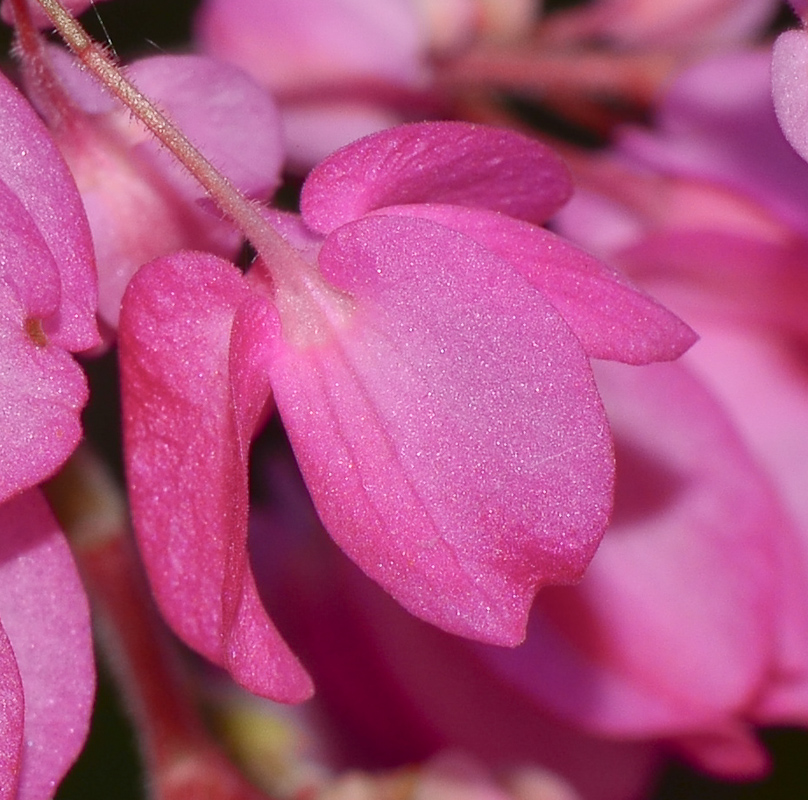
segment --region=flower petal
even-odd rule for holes
[[[391,205],[431,202],[490,209],[540,225],[568,200],[572,192],[571,178],[562,160],[547,146],[514,132],[462,122],[431,122],[404,125],[366,137],[336,152],[313,169],[304,185],[301,200],[301,212],[307,225],[322,234],[372,211]]]
[[[67,543],[39,490],[32,490],[0,505],[0,619],[12,645],[22,681],[25,702],[23,748],[19,789],[14,800],[47,800],[82,748],[89,726],[95,687],[93,652],[88,603]]]
[[[431,220],[465,234],[512,265],[550,300],[579,339],[589,357],[641,364],[677,358],[695,342],[697,336],[685,323],[630,282],[626,277],[584,251],[545,229],[483,209],[469,209],[432,203],[384,208],[379,214],[403,214]]]
[[[61,286],[58,307],[44,325],[49,337],[56,345],[72,350],[84,350],[98,343],[98,334],[95,324],[96,284],[95,266],[90,231],[79,195],[72,177],[43,123],[33,109],[4,76],[0,75],[0,105],[3,109],[0,119],[0,179],[26,210],[51,254],[59,275]],[[37,270],[29,268],[27,273],[32,284],[38,280]],[[26,258],[24,249],[19,257]]]
[[[552,306],[503,261],[464,236],[424,220],[378,216],[346,225],[327,238],[319,256],[324,278],[352,296],[354,305],[348,320],[336,321],[322,340],[302,345],[294,330],[278,331],[270,372],[274,396],[317,508],[330,534],[358,564],[412,612],[454,633],[512,645],[522,638],[528,610],[536,589],[545,583],[577,581],[594,551],[609,513],[612,475],[611,439],[588,363],[579,343]]]
[[[123,390],[126,458],[134,527],[158,604],[171,625],[186,643],[229,671],[237,681],[255,693],[288,702],[304,700],[312,691],[309,679],[274,628],[258,598],[247,556],[247,455],[252,434],[269,391],[261,345],[268,305],[251,291],[235,266],[207,254],[182,253],[153,261],[139,272],[126,293],[121,317],[120,344]]]
[[[57,265],[33,218],[7,186],[0,181],[0,262],[3,266],[0,276],[0,439],[4,443],[0,452],[0,502],[38,483],[53,473],[73,450],[81,436],[80,412],[88,398],[84,373],[70,355],[53,342],[49,323],[58,315],[61,296],[61,285]]]

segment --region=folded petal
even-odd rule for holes
[[[254,428],[269,393],[266,359],[262,346],[268,308],[266,302],[251,292],[235,266],[207,254],[182,253],[152,262],[140,271],[127,292],[121,315],[120,339],[126,459],[134,526],[155,596],[167,620],[185,642],[228,671],[250,691],[284,701],[300,701],[312,692],[309,679],[274,628],[258,598],[247,556],[247,455]]]
[[[431,220],[465,234],[512,265],[553,304],[579,339],[589,357],[640,364],[677,358],[695,342],[697,336],[685,323],[634,285],[624,276],[579,248],[545,229],[483,209],[470,209],[429,203],[384,208],[379,214],[403,214]]]
[[[315,503],[329,533],[360,566],[412,612],[454,633],[510,645],[522,639],[527,612],[539,585],[578,580],[597,544],[610,509],[612,472],[611,440],[587,359],[575,337],[553,307],[506,263],[465,236],[425,220],[378,216],[345,225],[325,240],[319,261],[324,278],[350,297],[351,312],[321,306],[319,335],[306,341],[286,318],[276,337],[270,372],[273,394]]]
[[[73,450],[82,434],[80,413],[87,399],[87,386],[83,372],[71,356],[56,343],[49,324],[58,316],[62,295],[59,268],[36,222],[6,184],[0,182],[0,364],[0,439],[3,443],[0,453],[0,501],[36,484],[51,475]]]
[[[206,194],[200,185],[171,154],[150,135],[144,126],[132,120],[131,111],[105,91],[71,54],[52,46],[47,56],[62,86],[79,108],[92,117],[88,122],[78,112],[78,124],[59,132],[59,142],[75,174],[90,221],[97,256],[100,283],[99,315],[112,329],[116,329],[122,296],[130,279],[141,265],[156,257],[183,249],[207,250],[223,257],[234,257],[243,238],[214,208],[201,203]],[[128,66],[127,73],[131,80],[176,123],[204,155],[245,194],[262,200],[270,196],[278,185],[284,156],[278,111],[271,96],[239,68],[203,57],[171,55],[141,59]]]
[[[67,543],[39,490],[32,490],[0,505],[0,619],[13,649],[23,688],[25,708],[19,788],[13,800],[47,800],[53,796],[55,788],[81,750],[88,730],[94,695],[95,676],[88,604]]]
[[[488,209],[541,225],[568,200],[572,192],[571,178],[562,160],[547,146],[514,132],[462,122],[432,122],[404,125],[366,137],[334,153],[312,170],[303,187],[301,209],[304,220],[314,231],[326,233],[369,212],[391,205],[432,202]]]
[[[4,111],[0,118],[0,180],[19,201],[31,219],[50,253],[59,275],[60,289],[58,304],[50,318],[43,321],[43,327],[53,344],[72,350],[86,349],[98,343],[98,335],[95,323],[96,289],[95,266],[90,231],[79,195],[70,172],[41,120],[33,109],[4,76],[0,75],[0,104]],[[34,285],[38,279],[38,270],[32,268],[23,248],[19,260],[26,260],[28,281]]]
[[[265,198],[271,195],[280,182],[280,173],[284,158],[279,112],[271,95],[239,68],[213,59],[195,55],[165,55],[138,60],[128,68],[127,75],[147,97],[159,98],[160,107],[220,171],[248,196]],[[149,137],[148,146],[156,158],[162,159],[166,171],[176,175],[175,180],[187,180],[196,196],[203,197],[203,191],[176,160]]]

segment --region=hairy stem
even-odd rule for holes
[[[215,168],[186,136],[144,95],[127,79],[124,73],[102,45],[94,41],[58,0],[37,0],[63,39],[83,65],[127,107],[131,112],[178,160],[199,182],[220,209],[252,243],[256,250],[267,264],[299,257],[262,217],[259,205],[249,200],[223,175]]]

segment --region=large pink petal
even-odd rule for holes
[[[152,262],[139,272],[127,291],[121,317],[120,342],[126,458],[134,526],[156,598],[169,623],[190,646],[229,670],[235,679],[251,691],[283,701],[300,701],[312,691],[309,679],[275,629],[258,599],[246,552],[247,498],[247,459],[250,440],[269,391],[266,357],[260,345],[266,328],[267,304],[251,292],[235,266],[207,254],[182,253]]]
[[[392,205],[432,202],[490,209],[527,221],[541,224],[568,200],[572,192],[571,178],[562,160],[547,146],[514,132],[462,122],[434,122],[404,125],[366,137],[334,153],[312,170],[303,188],[300,206],[304,220],[315,231],[326,233],[371,211]]]
[[[27,102],[4,76],[0,75],[0,103],[4,111],[0,118],[0,179],[16,197],[30,216],[55,261],[61,285],[58,306],[43,324],[44,330],[54,344],[72,350],[86,349],[97,343],[98,336],[95,324],[96,284],[95,268],[90,230],[73,178],[41,120]],[[37,269],[31,269],[29,260],[28,279],[32,285],[38,281]]]
[[[618,475],[614,520],[584,580],[575,588],[549,589],[539,597],[526,645],[513,653],[489,650],[485,656],[544,705],[591,730],[618,735],[703,737],[710,749],[692,749],[706,767],[718,770],[731,762],[737,774],[754,774],[762,768],[761,751],[752,744],[749,732],[757,701],[778,670],[780,614],[786,613],[779,585],[785,574],[778,539],[795,535],[766,479],[715,402],[679,364],[660,364],[633,371],[612,364],[597,373],[616,436]]]
[[[610,436],[588,363],[579,343],[552,306],[506,263],[464,236],[422,219],[370,217],[340,228],[324,243],[319,262],[325,278],[352,299],[330,306],[328,300],[289,320],[279,291],[283,329],[277,336],[271,367],[273,393],[319,513],[331,535],[358,564],[412,612],[452,632],[499,643],[520,642],[532,596],[541,584],[578,580],[597,544],[610,508],[612,469]],[[319,319],[319,327],[306,327],[311,319]]]
[[[547,230],[482,209],[469,209],[432,203],[384,208],[379,214],[404,214],[432,220],[467,235],[512,265],[550,300],[579,339],[586,353],[591,357],[640,364],[677,358],[695,342],[696,335],[685,323],[609,266]]]
[[[12,646],[22,681],[25,703],[22,765],[19,790],[14,800],[47,800],[53,796],[55,788],[82,748],[88,730],[94,695],[95,679],[92,642],[88,604],[67,543],[39,491],[32,490],[0,505],[0,617]]]

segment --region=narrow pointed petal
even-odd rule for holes
[[[82,748],[88,730],[94,695],[95,675],[88,603],[66,540],[38,490],[32,490],[0,505],[0,619],[13,648],[22,683],[25,703],[22,766],[15,800],[48,800]]]
[[[61,284],[58,308],[44,326],[49,337],[56,345],[72,350],[84,350],[98,343],[98,334],[95,324],[96,278],[91,235],[78,192],[70,172],[42,122],[33,109],[4,76],[0,75],[0,142],[0,180],[19,201],[32,220],[55,262]],[[28,269],[29,279],[35,281],[37,271]]]
[[[146,264],[129,286],[122,310],[120,336],[126,458],[134,525],[153,589],[164,616],[184,641],[214,662],[227,668],[236,680],[255,693],[285,701],[301,701],[311,693],[310,680],[274,628],[259,600],[247,556],[247,454],[256,422],[269,393],[266,362],[260,346],[269,306],[250,291],[235,266],[207,254],[182,253]]]
[[[431,220],[465,234],[512,265],[553,304],[579,339],[584,350],[590,357],[639,364],[676,359],[696,341],[696,334],[681,320],[612,268],[579,248],[543,228],[482,209],[470,209],[434,204],[387,207],[378,213],[408,215]]]
[[[459,122],[435,122],[404,125],[366,137],[334,153],[312,170],[302,190],[301,209],[306,225],[321,233],[328,233],[343,224],[386,206],[430,202],[489,209],[537,224],[543,223],[569,199],[572,193],[571,178],[562,160],[547,146],[514,132]]]
[[[466,237],[425,220],[377,216],[342,227],[325,241],[319,260],[325,279],[352,297],[352,314],[333,323],[321,340],[302,344],[295,330],[278,331],[271,367],[273,394],[321,518],[332,537],[368,573],[413,613],[457,634],[510,645],[521,640],[532,597],[541,584],[577,581],[593,553],[610,512],[612,471],[611,439],[587,359],[574,335],[549,303],[501,260]]]

